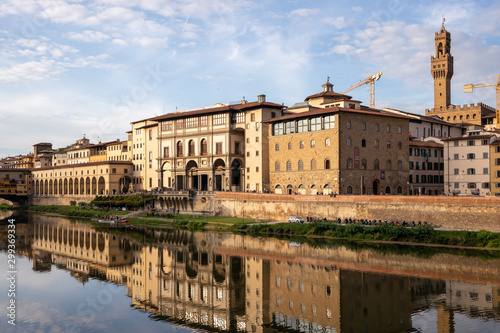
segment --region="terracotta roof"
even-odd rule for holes
[[[164,115],[133,122],[132,124],[142,121],[147,120],[156,121],[160,121],[172,119],[176,119],[189,117],[197,115],[218,113],[222,112],[231,111],[250,109],[261,107],[266,107],[277,108],[281,109],[285,107],[284,105],[268,102],[249,102],[244,104],[226,105],[210,108],[196,110],[190,111],[170,113]]]
[[[496,117],[496,113],[491,113],[486,115],[485,115],[480,118],[494,118]]]
[[[487,134],[483,135],[478,135],[466,136],[451,138],[443,139],[443,141],[456,141],[467,140],[484,139],[488,139],[495,135],[493,134]]]
[[[322,92],[315,94],[309,96],[305,98],[305,101],[307,101],[310,99],[320,97],[326,97],[324,96],[333,97],[339,97],[336,99],[352,99],[352,96],[342,94],[331,91],[325,91],[327,92]]]
[[[409,145],[411,146],[424,147],[434,147],[441,148],[445,145],[441,144],[432,142],[420,141],[409,141]]]

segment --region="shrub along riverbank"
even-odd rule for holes
[[[333,222],[295,223],[280,223],[276,224],[258,223],[241,223],[239,219],[227,217],[194,217],[190,215],[146,216],[134,217],[127,218],[132,225],[147,228],[186,228],[194,230],[228,231],[248,234],[253,236],[288,237],[323,237],[362,241],[378,241],[401,242],[420,244],[471,247],[494,249],[500,249],[500,233],[495,233],[482,230],[477,232],[471,231],[452,231],[436,230],[426,225],[410,227],[387,225],[365,226],[358,224],[341,225]],[[113,210],[93,209],[87,206],[30,206],[24,207],[29,212],[51,213],[71,217],[94,218],[104,218],[109,215],[125,215],[130,212]]]
[[[478,232],[468,231],[452,231],[436,230],[429,226],[424,225],[420,226],[410,227],[387,225],[365,226],[358,224],[353,224],[343,225],[328,223],[311,223],[301,224],[281,223],[283,224],[263,225],[265,224],[253,225],[235,225],[239,230],[244,231],[251,235],[259,236],[280,235],[307,236],[319,236],[355,240],[385,241],[454,246],[474,247],[496,249],[500,249],[500,233],[494,233],[482,230]]]

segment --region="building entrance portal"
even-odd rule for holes
[[[378,180],[374,180],[373,183],[373,194],[376,195],[380,194],[379,191],[379,182]]]

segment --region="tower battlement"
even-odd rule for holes
[[[479,108],[488,110],[495,113],[496,109],[483,103],[478,103],[476,104],[472,103],[468,105],[467,104],[461,105],[450,105],[446,108],[444,108],[436,110],[435,108],[427,109],[425,110],[425,114],[430,116],[439,113],[457,112],[468,111],[474,111],[478,109]]]

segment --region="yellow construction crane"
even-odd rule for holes
[[[344,94],[353,90],[365,84],[369,84],[369,102],[370,108],[375,108],[375,89],[374,82],[379,80],[382,74],[381,70],[375,75],[370,75],[366,78],[360,81],[343,92],[341,93]]]
[[[496,83],[488,83],[472,84],[468,84],[464,85],[464,92],[467,93],[472,93],[474,88],[478,88],[495,86],[496,88],[496,127],[500,129],[500,74],[498,74]],[[485,81],[490,81],[493,77]]]

